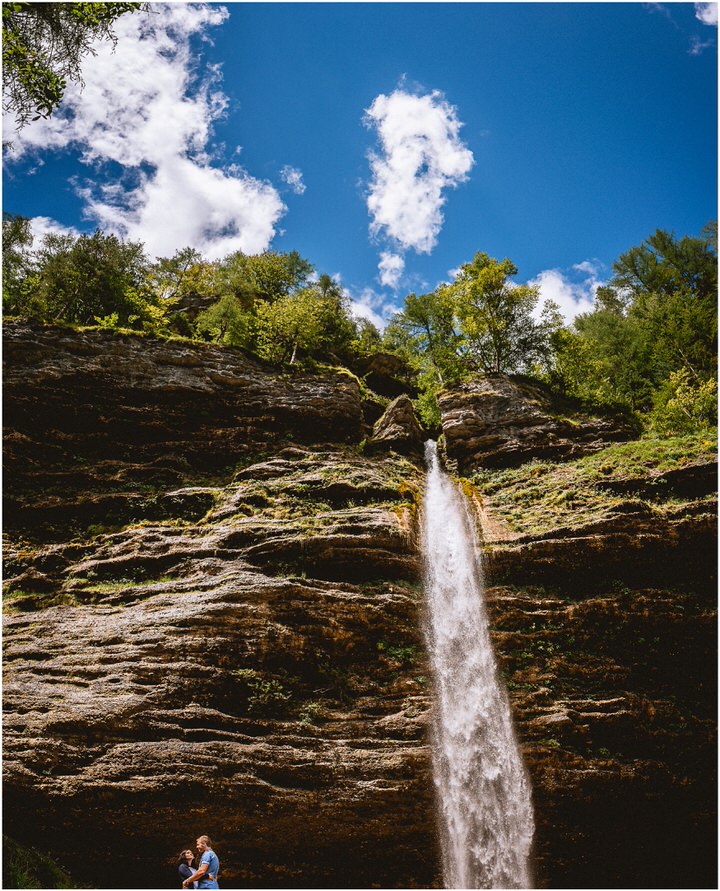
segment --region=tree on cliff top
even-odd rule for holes
[[[313,265],[296,251],[283,252],[268,251],[255,255],[247,255],[239,251],[225,258],[219,265],[220,289],[225,293],[230,293],[239,299],[244,309],[250,309],[255,299],[272,302],[302,288],[314,270]]]
[[[70,3],[5,2],[2,6],[2,36],[3,110],[14,114],[19,129],[31,120],[49,117],[60,103],[69,80],[82,84],[81,62],[84,55],[96,53],[93,44],[100,40],[117,41],[112,27],[118,17],[146,5],[138,2]]]
[[[161,301],[150,288],[148,278],[148,263],[142,243],[124,242],[113,235],[106,235],[98,230],[92,235],[82,235],[77,238],[71,235],[47,234],[33,259],[33,266],[25,281],[21,304],[8,308],[13,314],[35,317],[47,321],[60,321],[83,325],[98,323],[107,327],[122,326],[144,329],[157,330],[161,325],[169,301]]]
[[[3,212],[2,225],[2,291],[3,311],[12,312],[13,307],[21,304],[24,284],[32,265],[32,256],[30,252],[33,241],[30,219],[21,215]]]
[[[386,342],[390,347],[394,340],[398,346],[403,345],[409,354],[422,357],[432,370],[432,375],[440,386],[457,377],[460,336],[456,329],[456,306],[451,288],[441,285],[430,293],[418,295],[412,293],[405,298],[403,311],[395,315],[387,330]]]
[[[462,266],[454,284],[450,286],[455,299],[456,311],[465,340],[464,348],[470,364],[481,371],[511,373],[528,369],[548,351],[548,332],[545,326],[536,322],[532,315],[539,298],[539,288],[526,285],[515,285],[509,279],[518,273],[517,267],[507,258],[499,262],[485,253],[477,253],[472,262]]]

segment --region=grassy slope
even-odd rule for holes
[[[43,889],[50,888],[69,889],[78,887],[69,876],[54,860],[32,848],[23,846],[4,834],[3,839],[3,889]]]
[[[602,484],[614,481],[638,479],[645,489],[654,476],[689,465],[713,461],[717,453],[717,444],[713,433],[708,432],[678,437],[657,438],[647,437],[636,441],[614,445],[578,460],[564,463],[535,461],[513,469],[479,471],[471,480],[495,516],[516,532],[523,534],[542,534],[558,527],[579,526],[603,518],[630,501],[642,501],[637,496],[616,493],[601,488]],[[679,501],[663,493],[662,484],[658,483],[652,499],[642,502],[654,511]]]

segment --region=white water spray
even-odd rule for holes
[[[436,693],[433,750],[433,767],[439,807],[445,884],[449,888],[530,888],[529,856],[533,834],[533,820],[530,787],[517,746],[506,692],[499,681],[484,606],[484,586],[473,521],[463,495],[440,467],[435,442],[426,443],[427,480],[425,491],[423,533],[428,618],[426,631],[433,668]]]

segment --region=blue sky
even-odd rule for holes
[[[118,22],[119,41],[114,56],[104,47],[84,65],[85,90],[68,89],[64,106],[49,122],[33,122],[14,137],[7,121],[3,138],[15,140],[4,166],[4,209],[34,217],[37,235],[58,227],[91,232],[97,226],[146,243],[150,255],[168,255],[190,243],[214,259],[235,250],[296,249],[321,271],[339,276],[361,314],[380,320],[409,292],[429,290],[479,250],[515,261],[518,281],[539,283],[542,295],[559,301],[568,318],[591,305],[595,287],[609,276],[613,259],[659,227],[693,235],[717,213],[717,8],[716,4],[578,3],[229,3],[223,4],[154,6],[152,14],[126,16]]]

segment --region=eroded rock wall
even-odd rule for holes
[[[517,728],[532,782],[536,813],[535,863],[538,886],[556,888],[601,887],[716,888],[717,788],[717,463],[709,440],[707,451],[664,472],[653,470],[651,448],[642,453],[648,468],[644,475],[622,473],[622,459],[602,459],[600,478],[572,469],[572,453],[560,454],[561,463],[531,464],[513,481],[514,502],[498,484],[489,485],[487,495],[466,482],[465,489],[475,507],[483,541],[493,639],[514,708]],[[518,429],[515,439],[536,458],[546,456],[535,425],[526,440]]]
[[[560,400],[545,387],[537,382],[501,374],[485,374],[466,384],[440,393],[438,397],[447,457],[460,473],[465,473],[483,467],[505,467],[516,466],[534,458],[559,459],[572,458],[598,450],[608,443],[630,439],[636,434],[631,424],[618,418],[593,416],[581,411],[567,400]]]
[[[418,568],[417,513],[424,472],[413,459],[356,447],[365,434],[357,382],[343,374],[281,376],[240,353],[207,346],[11,324],[5,332],[5,431],[4,800],[6,832],[56,855],[78,881],[97,887],[117,887],[118,851],[131,851],[136,869],[122,872],[124,887],[165,887],[176,880],[173,855],[202,831],[217,839],[226,887],[440,887],[427,730],[431,696],[421,631],[422,597]],[[604,479],[622,495],[605,514],[576,520],[571,504],[541,532],[512,532],[500,499],[480,498],[470,485],[484,542],[492,632],[533,786],[537,823],[536,880],[539,887],[714,887],[715,878],[715,470],[707,461],[658,478]],[[444,423],[450,457],[468,474],[478,466],[515,464],[540,455],[569,461],[632,432],[552,415],[542,391],[528,391],[519,403],[493,380],[443,397]]]
[[[4,824],[16,838],[56,854],[80,882],[96,887],[118,887],[118,851],[132,852],[133,870],[123,870],[123,887],[167,887],[175,881],[174,854],[202,831],[217,840],[225,887],[311,887],[430,886],[439,881],[427,743],[428,677],[420,638],[416,503],[422,471],[397,455],[369,460],[350,444],[362,436],[358,384],[348,375],[280,377],[239,353],[197,345],[12,325],[6,333],[6,586],[4,625]]]

